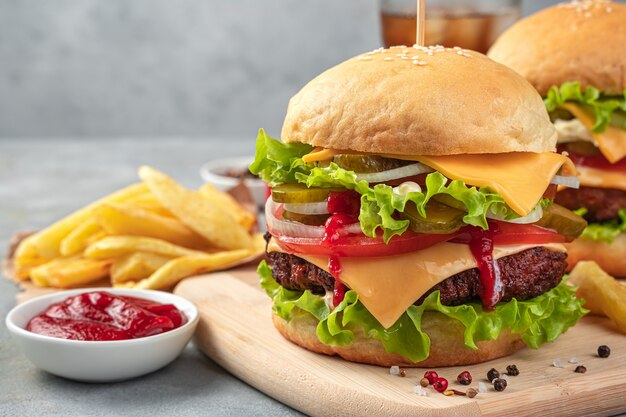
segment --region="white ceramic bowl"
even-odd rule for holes
[[[105,288],[84,288],[59,292],[38,297],[20,304],[11,310],[6,318],[6,325],[18,346],[25,356],[39,368],[56,375],[75,380],[87,382],[107,382],[118,381],[140,376],[158,370],[173,361],[181,352],[192,336],[198,322],[198,309],[190,302],[173,294],[159,291]],[[30,319],[44,311],[49,305],[63,300],[72,295],[92,291],[107,291],[115,294],[135,296],[166,304],[173,304],[186,316],[187,322],[180,327],[161,334],[136,339],[117,341],[84,341],[60,339],[30,332],[25,329]]]
[[[231,169],[243,169],[247,170],[249,165],[253,162],[254,157],[232,157],[213,160],[206,163],[200,168],[200,174],[204,181],[208,182],[214,185],[219,189],[225,191],[235,186],[239,183],[239,179],[234,177],[225,175],[226,172]],[[253,199],[259,208],[263,208],[266,200],[266,183],[257,178],[245,178],[244,181],[251,191]]]

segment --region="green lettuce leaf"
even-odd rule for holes
[[[387,352],[399,354],[413,361],[421,361],[429,356],[430,340],[427,333],[422,330],[422,315],[426,312],[437,312],[461,324],[464,328],[464,343],[469,349],[477,349],[476,343],[483,340],[494,340],[506,329],[520,335],[525,344],[532,348],[537,348],[544,343],[553,341],[587,312],[582,306],[583,301],[575,297],[575,288],[566,284],[565,279],[555,288],[531,300],[521,301],[514,300],[498,304],[493,312],[486,312],[479,303],[470,303],[459,306],[445,306],[441,304],[439,291],[432,292],[420,306],[412,305],[392,327],[385,329],[360,302],[357,293],[351,290],[346,292],[344,300],[332,311],[327,307],[322,298],[307,291],[290,291],[280,286],[272,277],[270,267],[263,260],[258,269],[262,286],[273,301],[273,308],[278,316],[288,321],[299,314],[309,313],[318,320],[317,335],[320,341],[328,345],[350,345],[354,339],[356,331],[360,331],[382,342]]]
[[[615,238],[622,233],[626,233],[626,209],[622,209],[618,211],[619,219],[601,223],[590,223],[583,231],[579,238],[605,242],[608,243],[612,243]],[[587,210],[583,208],[575,211],[576,214],[581,215],[586,214]]]
[[[426,175],[426,192],[412,192],[405,195],[400,195],[393,192],[393,187],[383,184],[378,184],[372,187],[364,180],[357,180],[356,173],[343,169],[333,162],[324,167],[305,163],[301,158],[312,149],[309,145],[285,144],[271,138],[261,129],[258,136],[255,160],[250,167],[250,171],[272,185],[297,182],[305,184],[309,187],[334,187],[338,186],[357,191],[361,196],[361,206],[359,220],[364,234],[375,238],[381,230],[386,243],[395,235],[399,235],[405,232],[409,226],[409,220],[395,219],[394,212],[403,212],[407,203],[411,202],[415,204],[420,215],[426,216],[426,204],[434,195],[447,195],[458,202],[460,208],[464,208],[467,212],[463,219],[465,224],[488,228],[486,215],[491,213],[507,220],[519,217],[505,202],[501,196],[485,188],[468,187],[463,181],[455,180],[446,185],[448,179],[437,171]]]
[[[593,87],[589,86],[583,91],[579,82],[567,82],[558,87],[553,85],[548,92],[544,102],[549,112],[553,111],[566,102],[570,101],[579,103],[592,109],[595,115],[595,123],[592,129],[592,133],[599,133],[604,131],[614,117],[618,121],[617,125],[623,129],[626,129],[626,89],[623,96],[607,97],[602,95],[599,90]]]
[[[294,176],[298,173],[308,172],[315,165],[304,163],[301,158],[314,148],[310,145],[299,143],[286,144],[271,138],[267,135],[263,129],[260,129],[256,141],[256,146],[255,159],[249,167],[250,172],[256,175],[273,186],[284,183],[292,183],[297,182]]]

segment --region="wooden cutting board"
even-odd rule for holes
[[[409,415],[432,416],[549,416],[614,415],[626,411],[626,336],[618,334],[607,319],[587,316],[554,343],[545,345],[539,350],[524,349],[512,356],[473,366],[436,369],[439,375],[449,379],[451,388],[466,391],[466,387],[453,382],[461,371],[468,369],[474,377],[471,387],[478,388],[478,382],[483,381],[489,390],[473,399],[460,396],[445,396],[428,387],[426,397],[418,396],[412,390],[424,373],[424,369],[407,369],[406,377],[390,375],[388,368],[351,363],[338,358],[312,353],[288,342],[275,330],[271,321],[271,303],[258,284],[256,273],[248,268],[206,275],[184,280],[174,292],[196,303],[201,317],[195,340],[201,350],[231,373],[281,402],[310,415],[329,416],[404,416]],[[496,393],[486,379],[486,372],[493,367],[503,372],[508,364],[517,364],[520,376],[510,377],[507,390]],[[612,352],[609,358],[603,359],[596,356],[597,347],[603,344],[610,346]],[[585,374],[574,373],[575,365],[568,362],[574,356],[588,368]],[[566,367],[560,369],[551,365],[558,357]]]

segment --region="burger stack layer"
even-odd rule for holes
[[[556,339],[584,314],[581,303],[562,279],[567,265],[565,243],[575,240],[586,227],[586,220],[554,202],[557,187],[577,187],[576,168],[568,156],[555,152],[557,134],[540,96],[523,77],[479,53],[459,48],[401,46],[367,52],[329,69],[308,83],[289,103],[280,142],[259,131],[255,160],[249,169],[272,187],[265,211],[268,226],[266,259],[258,266],[262,286],[273,301],[273,323],[285,338],[307,349],[355,361],[385,366],[447,366],[477,363],[513,353],[525,345],[534,348]]]

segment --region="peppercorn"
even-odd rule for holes
[[[494,389],[499,392],[504,391],[507,386],[507,382],[505,379],[497,378],[493,380]]]
[[[446,390],[448,386],[448,381],[444,378],[438,377],[433,384],[433,388],[438,392],[442,392]]]
[[[462,371],[457,377],[457,382],[461,384],[462,385],[470,385],[472,381],[472,377],[469,371]]]
[[[422,378],[420,381],[421,388],[422,387],[426,387],[430,385],[430,383],[428,379],[426,378]]]
[[[424,373],[424,378],[428,379],[430,385],[434,384],[434,383],[438,377],[438,376],[437,372],[433,371],[428,371]]]
[[[401,368],[400,367],[399,376],[401,377],[405,377],[406,375],[406,370]]]
[[[580,365],[576,367],[574,372],[577,373],[586,373],[587,370],[585,366],[581,365]]]
[[[466,395],[470,398],[474,398],[478,393],[478,391],[477,390],[473,388],[469,388],[466,393]]]
[[[489,370],[487,374],[487,377],[490,382],[493,382],[493,380],[500,377],[500,373],[494,368],[493,368]]]
[[[507,375],[511,376],[515,376],[519,375],[519,371],[516,365],[515,364],[511,364],[506,367]]]
[[[609,347],[605,345],[601,345],[600,347],[599,345],[597,352],[599,357],[604,358],[608,358],[611,352],[611,351]]]

